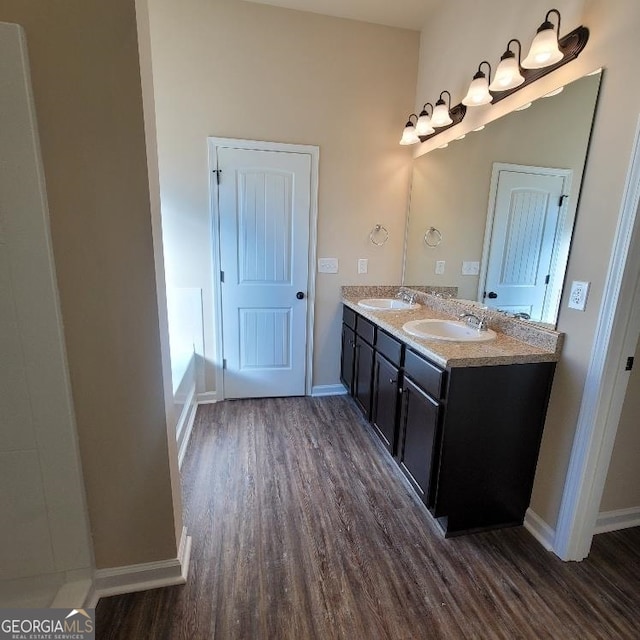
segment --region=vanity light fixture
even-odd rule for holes
[[[550,66],[562,60],[564,55],[559,46],[559,36],[561,19],[560,12],[556,9],[550,9],[545,16],[545,20],[539,27],[528,54],[526,58],[521,62],[521,66],[526,69],[538,69]],[[557,15],[557,29],[549,19],[552,13]]]
[[[435,105],[431,119],[431,126],[435,128],[441,128],[453,124],[450,111],[451,103],[451,94],[445,90],[441,92],[438,100]],[[443,98],[444,93],[448,95],[448,107]]]
[[[416,125],[415,129],[418,136],[426,136],[435,133],[435,129],[433,127],[431,123],[431,117],[426,110],[427,106],[431,107],[431,115],[434,109],[431,103],[427,102],[424,105],[422,110],[419,115]]]
[[[473,78],[466,95],[462,100],[462,104],[469,106],[479,106],[489,104],[493,98],[489,91],[489,82],[491,78],[491,66],[489,62],[485,60],[480,63],[477,71]],[[488,74],[485,74],[482,70],[482,65],[488,66]]]
[[[523,84],[525,80],[520,71],[521,45],[519,39],[513,39],[508,42],[506,51],[504,52],[496,69],[494,78],[489,87],[489,91],[504,91],[515,88]],[[518,57],[516,61],[515,53],[511,49],[512,43],[517,43],[518,47]]]
[[[589,30],[581,25],[560,39],[559,35],[561,22],[560,12],[556,9],[551,9],[545,14],[545,19],[538,29],[526,58],[521,61],[522,47],[518,39],[510,39],[497,67],[491,81],[491,64],[487,61],[481,62],[466,95],[461,104],[451,107],[451,94],[447,91],[443,91],[432,109],[430,117],[426,109],[431,103],[425,103],[419,117],[412,113],[405,127],[400,144],[407,145],[422,142],[461,122],[465,117],[467,106],[475,106],[492,103],[496,103],[578,57],[588,42]],[[512,49],[514,44],[518,44],[518,57]],[[557,18],[557,27],[551,20],[552,15]],[[488,76],[482,69],[483,64],[488,67]],[[527,108],[528,104],[522,106],[519,110]],[[550,92],[547,96],[555,95],[555,92]],[[445,94],[448,98],[446,103],[443,97]]]
[[[400,142],[401,145],[409,145],[414,144],[420,142],[420,138],[418,136],[416,132],[416,127],[411,118],[415,116],[417,124],[418,116],[412,113],[409,117],[404,129]]]

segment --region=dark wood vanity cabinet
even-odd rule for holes
[[[374,358],[374,349],[362,336],[356,333],[354,376],[354,391],[353,396],[366,418],[370,419],[372,394],[372,382]]]
[[[400,374],[400,369],[376,351],[374,366],[372,411],[371,422],[384,445],[391,454],[395,454]]]
[[[404,380],[402,386],[402,395],[397,460],[401,468],[428,507],[433,505],[433,495],[432,478],[437,468],[438,445],[440,437],[441,397],[444,384],[445,372],[407,348],[405,357]]]
[[[341,378],[382,441],[447,536],[481,530],[522,524],[529,504],[555,363],[551,362],[442,369],[345,306],[341,367]]]
[[[355,346],[355,331],[343,322],[342,329],[341,361],[340,370],[340,379],[351,395],[353,395],[354,383]]]

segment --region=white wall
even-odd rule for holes
[[[70,581],[89,580],[92,558],[82,479],[51,245],[46,195],[32,95],[26,47],[22,30],[16,25],[0,23],[0,149],[2,170],[0,174],[0,373],[0,504],[2,508],[2,525],[0,529],[0,606],[49,606],[61,586]]]
[[[338,384],[340,339],[340,288],[342,284],[396,283],[400,281],[405,218],[411,162],[410,151],[397,145],[406,116],[414,100],[419,34],[415,32],[232,0],[151,0],[150,5],[152,47],[157,114],[167,286],[200,288],[203,292],[207,392],[214,390],[214,344],[211,235],[206,137],[217,136],[316,145],[320,146],[318,236],[318,257],[338,257],[341,271],[336,275],[318,274],[316,286],[314,385]],[[373,247],[367,238],[375,223],[386,225],[391,237],[385,247]],[[369,258],[369,274],[357,276],[357,257]]]

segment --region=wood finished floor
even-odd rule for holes
[[[445,540],[347,397],[228,401],[200,408],[183,471],[186,524],[194,542],[187,585],[103,599],[97,609],[97,637],[101,640],[270,640],[343,639],[347,640],[524,639],[640,639],[640,529],[634,529],[597,536],[590,557],[582,563],[564,563],[543,549],[522,527]]]

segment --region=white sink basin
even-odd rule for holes
[[[359,300],[358,305],[366,309],[379,311],[382,310],[407,310],[419,308],[421,305],[417,303],[408,303],[402,300],[393,298],[372,298],[368,299]]]
[[[460,321],[454,321],[434,319],[424,319],[407,322],[403,326],[403,330],[411,335],[424,339],[455,342],[484,342],[496,339],[496,333],[489,329],[485,331],[479,331]]]

